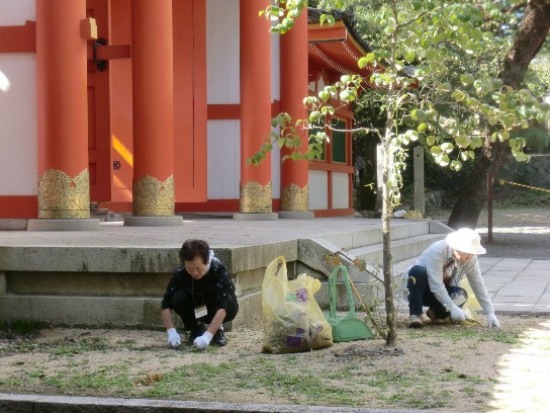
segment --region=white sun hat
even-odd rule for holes
[[[448,245],[452,248],[458,251],[469,254],[486,254],[486,249],[480,245],[480,235],[472,229],[468,228],[462,228],[458,230],[447,235],[445,239]]]

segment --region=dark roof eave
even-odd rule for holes
[[[321,15],[326,14],[333,15],[336,21],[343,21],[346,27],[351,35],[354,39],[366,52],[370,52],[374,50],[367,42],[360,38],[359,32],[357,30],[353,14],[351,10],[341,11],[334,10],[330,11],[326,11],[319,9],[308,7],[308,24],[318,24],[320,21]]]

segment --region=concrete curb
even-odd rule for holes
[[[142,399],[128,399],[85,397],[52,396],[36,395],[16,395],[0,393],[0,411],[7,413],[55,413],[53,412],[76,413],[144,413],[148,412],[179,413],[183,412],[192,413],[235,413],[239,412],[260,413],[390,413],[412,413],[416,412],[429,413],[437,413],[431,410],[401,409],[374,409],[358,407],[283,405],[251,404],[207,402],[158,400]]]

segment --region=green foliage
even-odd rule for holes
[[[265,15],[273,24],[271,31],[283,34],[292,28],[296,19],[297,19],[304,8],[307,7],[307,1],[303,0],[279,0],[279,2],[269,6],[267,9],[259,12],[259,16]]]
[[[515,2],[481,3],[473,0],[460,2],[437,0],[373,1],[348,0],[344,1],[319,1],[317,5],[328,9],[354,7],[359,28],[363,28],[368,40],[377,42],[375,49],[359,59],[358,68],[372,67],[373,73],[368,79],[345,75],[336,84],[327,86],[315,96],[306,98],[304,102],[311,111],[305,128],[328,126],[327,119],[336,110],[331,102],[354,103],[358,106],[380,105],[388,115],[385,132],[380,131],[381,141],[387,138],[386,149],[393,159],[389,182],[391,188],[396,188],[388,195],[391,202],[397,205],[399,198],[401,161],[406,158],[401,148],[421,138],[426,142],[435,161],[440,165],[459,172],[464,162],[474,158],[476,149],[490,146],[494,142],[508,142],[515,158],[521,161],[530,159],[523,151],[526,141],[522,134],[530,125],[529,120],[535,119],[540,123],[548,117],[550,107],[526,89],[517,91],[503,85],[497,77],[501,58],[511,43],[518,16],[505,11]],[[275,32],[285,33],[286,20],[303,8],[306,1],[286,1],[284,9],[268,8],[265,14],[281,24],[272,26]],[[309,149],[315,151],[316,144],[321,145],[327,137],[321,132]],[[290,131],[280,122],[280,128],[283,133]],[[321,22],[330,24],[330,14]],[[272,143],[264,146],[263,151],[270,150]],[[273,137],[271,142],[277,142],[279,138]]]
[[[536,95],[545,97],[550,96],[550,55],[548,53],[539,56],[534,60],[532,61],[526,74],[525,83],[528,89],[532,91]]]

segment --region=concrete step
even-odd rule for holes
[[[428,246],[432,243],[443,238],[444,234],[423,234],[391,241],[391,246],[392,256],[394,262],[404,261],[412,257],[416,257]],[[349,250],[349,254],[352,256],[363,259],[368,263],[377,263],[382,264],[383,244],[379,243]]]
[[[330,257],[337,257],[348,269],[348,274],[366,304],[371,305],[382,302],[384,294],[383,281],[383,253],[382,232],[380,228],[372,228],[351,233],[309,240],[300,240],[299,249],[302,263],[305,267],[298,270],[320,278],[322,282],[322,288],[316,297],[321,307],[327,306],[329,299],[327,278],[335,265],[331,265]],[[403,293],[402,274],[430,244],[445,237],[451,229],[440,222],[427,220],[418,221],[401,221],[392,222],[391,233],[392,272],[394,280],[394,294],[401,302]],[[366,261],[366,270],[362,271],[353,263],[357,258]],[[338,288],[338,302],[345,302],[345,292],[344,288]]]
[[[372,223],[370,227],[366,225],[363,229],[359,224],[356,231],[331,235],[323,237],[324,240],[337,246],[341,249],[348,250],[370,245],[382,243],[383,239],[383,235],[382,230],[379,225],[373,226]],[[392,240],[397,240],[404,239],[423,234],[435,233],[440,224],[435,221],[425,220],[400,220],[391,222],[391,236]]]

